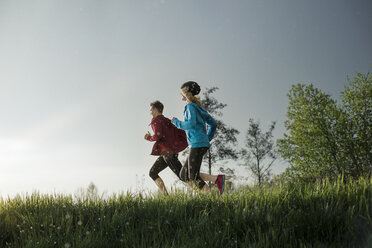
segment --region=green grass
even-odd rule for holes
[[[0,200],[0,247],[368,247],[372,247],[372,185],[371,180],[360,179],[359,181],[344,183],[340,182],[291,187],[283,186],[268,187],[263,189],[253,188],[242,189],[222,196],[175,193],[168,197],[135,195],[130,193],[112,196],[107,199],[90,200],[86,199],[76,199],[71,196],[34,194],[26,196]]]

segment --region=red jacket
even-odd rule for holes
[[[160,115],[153,118],[151,122],[151,126],[155,135],[150,136],[146,139],[150,141],[155,141],[152,151],[151,155],[169,155],[181,152],[183,150],[188,146],[187,139],[185,131],[179,129],[172,124],[170,120],[162,115]]]

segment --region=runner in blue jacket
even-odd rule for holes
[[[190,153],[187,160],[180,173],[181,180],[192,181],[197,188],[202,189],[207,186],[204,181],[200,179],[200,169],[203,157],[209,148],[210,146],[210,142],[213,138],[217,127],[217,123],[213,118],[202,106],[198,95],[200,92],[200,87],[196,82],[188,81],[181,86],[181,90],[182,100],[187,102],[184,112],[184,121],[181,121],[176,118],[172,118],[172,122],[176,127],[186,131],[187,139],[190,149]],[[224,175],[215,176],[211,175],[206,176],[203,172],[203,179],[210,181],[214,181],[217,185],[219,189],[219,194],[223,193],[225,177]]]
[[[186,131],[188,143],[190,148],[210,147],[210,142],[213,138],[216,130],[217,124],[210,114],[200,106],[193,102],[189,102],[185,107],[184,114],[184,122],[180,121],[176,118],[173,120],[173,124],[177,127]],[[208,127],[208,131],[206,131],[206,123]]]

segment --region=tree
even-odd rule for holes
[[[311,85],[298,84],[293,86],[288,95],[289,99],[289,106],[287,112],[287,119],[284,124],[290,134],[284,134],[284,138],[278,140],[279,151],[284,159],[287,159],[294,170],[288,169],[292,177],[299,177],[307,180],[325,176],[332,177],[342,172],[340,164],[341,161],[337,146],[335,131],[335,120],[340,119],[340,112],[337,107],[336,102],[328,95]]]
[[[372,74],[369,72],[365,74],[357,73],[353,81],[348,78],[349,87],[348,87],[341,93],[342,99],[344,116],[348,117],[343,121],[347,123],[341,126],[346,128],[347,132],[339,132],[348,136],[344,138],[347,142],[343,142],[345,153],[350,154],[349,159],[349,163],[354,165],[352,172],[353,177],[357,177],[361,175],[371,175],[372,167]]]
[[[201,99],[202,106],[213,116],[217,123],[217,129],[214,137],[211,143],[211,145],[204,159],[208,164],[209,174],[213,174],[211,172],[212,165],[221,160],[231,159],[236,160],[238,157],[237,144],[237,140],[236,136],[240,133],[238,130],[228,126],[221,120],[217,118],[223,116],[222,111],[227,105],[220,102],[215,98],[211,95],[220,88],[216,87],[213,87],[211,88],[206,88]],[[227,172],[234,173],[234,170],[225,170]]]
[[[101,197],[99,194],[97,186],[96,186],[92,181],[86,189],[82,188],[77,189],[74,194],[77,199],[91,200],[96,201],[103,197],[104,194],[103,193]]]
[[[249,127],[246,136],[246,149],[242,149],[242,157],[245,162],[243,165],[248,167],[248,168],[256,180],[259,186],[261,187],[263,182],[268,181],[271,175],[271,168],[275,161],[277,157],[277,153],[275,149],[272,133],[275,127],[276,121],[271,123],[267,132],[263,133],[260,126],[259,122],[249,118]]]
[[[346,178],[356,178],[366,175],[371,175],[372,125],[371,121],[372,111],[372,78],[369,72],[365,75],[358,73],[341,94],[343,104],[338,104],[332,97],[311,85],[300,84],[294,85],[288,94],[289,102],[285,124],[287,131],[283,138],[278,140],[279,151],[282,157],[290,162],[290,166],[285,173],[286,178],[299,179],[306,182],[326,178],[335,179],[342,175]]]
[[[96,186],[93,182],[91,182],[88,187],[86,191],[86,192],[88,199],[94,199],[96,200],[99,196],[98,192],[98,188]]]

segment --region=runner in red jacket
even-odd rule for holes
[[[155,141],[151,154],[152,155],[166,156],[178,153],[184,150],[188,145],[185,131],[179,129],[172,124],[170,119],[166,118],[160,113],[154,117],[151,122],[151,126],[153,130],[154,134],[153,136],[147,135],[147,140],[151,141]],[[156,113],[159,111],[155,108],[154,112]]]
[[[150,170],[149,175],[155,182],[164,195],[167,195],[168,193],[165,186],[163,181],[158,174],[167,167],[169,166],[181,181],[180,174],[182,166],[181,162],[178,159],[178,153],[185,149],[188,145],[185,132],[175,127],[168,118],[164,117],[162,113],[164,108],[163,103],[156,101],[150,104],[151,108],[151,114],[153,117],[151,124],[154,133],[155,134],[151,136],[149,132],[145,135],[145,139],[149,141],[155,141],[152,150],[151,155],[159,156]]]

